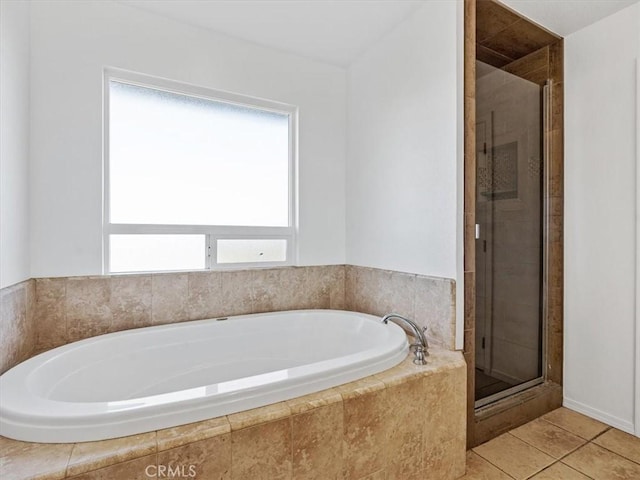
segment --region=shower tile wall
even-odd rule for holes
[[[482,243],[478,243],[476,291],[477,324],[476,333],[476,366],[481,369],[490,363],[488,374],[513,384],[539,377],[540,313],[541,236],[541,175],[542,163],[541,140],[541,99],[539,86],[491,66],[478,64],[477,93],[478,145],[479,150],[477,200],[476,212],[481,231],[481,242],[486,241],[487,252],[483,252]],[[509,160],[517,153],[516,171],[501,169],[495,163],[493,167],[493,183],[486,155],[484,162],[480,150],[485,148],[489,153],[494,150],[493,161],[500,155]],[[495,177],[514,175],[510,191],[497,191],[511,180]],[[487,349],[491,349],[487,356],[481,347],[484,336]],[[485,332],[483,327],[489,323],[493,326]]]
[[[0,323],[0,373],[39,352],[88,337],[127,329],[215,317],[298,309],[345,309],[382,316],[393,311],[415,319],[421,325],[428,326],[427,334],[430,343],[453,350],[455,337],[455,284],[454,280],[355,266],[333,265],[329,266],[294,267],[216,272],[191,272],[85,277],[43,278],[34,279],[0,290],[2,315]]]

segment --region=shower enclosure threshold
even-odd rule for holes
[[[474,405],[476,410],[483,407],[496,402],[502,399],[536,386],[541,384],[545,381],[543,377],[538,377],[538,378],[519,384],[507,389],[489,396],[483,398],[475,401]]]

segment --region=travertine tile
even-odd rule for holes
[[[359,479],[357,480],[387,480],[386,470],[383,469],[372,474],[366,476]]]
[[[356,307],[357,273],[357,269],[358,267],[350,265],[345,265],[345,310],[355,311]]]
[[[424,377],[415,377],[402,383],[397,383],[387,388],[387,394],[389,405],[389,411],[386,417],[387,427],[387,434],[384,446],[384,451],[387,457],[387,473],[390,478],[410,478],[419,474],[423,469],[423,453],[425,449],[424,435],[428,432],[423,421],[419,421],[420,417],[416,417],[416,406],[421,405],[425,396],[424,383]]]
[[[429,375],[424,378],[424,394],[422,402],[423,407],[429,414],[425,416],[425,449],[428,450],[434,446],[464,435],[466,427],[466,369],[462,366],[455,369],[450,369],[434,374]]]
[[[335,387],[335,390],[339,392],[342,397],[343,401],[346,400],[360,397],[369,393],[380,391],[385,389],[385,384],[374,376],[370,376],[368,377]]]
[[[222,273],[209,271],[205,272],[188,273],[188,304],[187,304],[189,319],[194,320],[214,318],[224,316],[222,292]]]
[[[425,451],[424,460],[424,471],[430,480],[442,480],[457,479],[464,475],[465,469],[466,441],[464,437],[455,438],[434,446],[428,446]]]
[[[150,275],[128,275],[126,276],[115,276],[111,277],[111,304],[110,306],[113,318],[112,320],[111,331],[118,331],[133,328],[147,327],[151,325],[152,296],[152,281]]]
[[[543,469],[553,463],[554,458],[540,451],[508,433],[506,433],[488,442],[473,449],[474,452],[516,479],[525,479]]]
[[[343,441],[344,473],[347,480],[360,478],[385,468],[385,444],[388,433],[387,413],[389,408],[387,392],[383,382],[363,381],[353,382],[350,388],[346,386],[336,388],[343,395],[344,415],[344,437]]]
[[[268,312],[276,311],[280,309],[281,297],[285,294],[284,287],[285,276],[284,269],[269,269],[265,270],[257,270],[254,272],[253,291],[253,308],[255,313]]]
[[[63,479],[72,449],[74,444],[43,444],[22,442],[0,437],[0,479],[5,480],[21,480],[35,478],[43,480]]]
[[[303,267],[290,267],[276,270],[277,279],[276,284],[271,287],[276,287],[274,293],[273,302],[273,306],[276,311],[283,311],[310,308],[310,303],[307,273],[307,269]]]
[[[31,338],[27,336],[28,327],[27,308],[26,282],[23,282],[0,290],[0,317],[2,320],[0,323],[0,337],[3,342],[2,349],[0,349],[0,373],[8,370],[28,357],[35,346],[35,338]]]
[[[293,479],[298,480],[335,480],[342,479],[343,458],[342,451],[343,416],[343,406],[341,401],[307,411],[292,417],[292,445],[293,451],[292,464]]]
[[[30,279],[25,282],[23,282],[25,290],[26,313],[25,318],[25,327],[22,332],[23,348],[23,360],[31,357],[36,349],[37,345],[37,334],[36,311],[36,295],[35,280]]]
[[[184,273],[171,273],[167,274],[156,274],[152,275],[152,324],[157,325],[177,322],[189,320],[188,303],[188,274]]]
[[[415,320],[422,327],[426,327],[425,333],[430,344],[441,346],[448,349],[455,349],[455,283],[451,280],[447,279],[417,276],[415,288]]]
[[[466,455],[466,474],[459,480],[512,480],[512,478],[491,464],[481,457],[469,450]]]
[[[532,480],[590,480],[590,478],[579,472],[560,462],[558,462],[532,477]]]
[[[238,271],[221,272],[222,292],[222,315],[227,316],[241,315],[253,313],[253,292],[254,272],[251,270],[242,270]]]
[[[511,431],[510,433],[520,439],[546,453],[556,458],[560,458],[583,445],[587,441],[542,419],[537,419]]]
[[[339,310],[347,309],[346,290],[346,271],[344,265],[335,265],[331,267],[330,290],[329,289],[330,297],[330,301],[329,308]]]
[[[342,397],[336,389],[327,389],[318,392],[288,400],[286,402],[290,409],[292,415],[301,414],[313,409],[333,404],[342,402]]]
[[[598,421],[564,407],[562,407],[544,415],[543,419],[585,439],[590,440],[607,429],[608,426]]]
[[[67,468],[67,476],[75,476],[90,471],[95,470],[118,463],[124,462],[155,453],[157,449],[156,438],[156,432],[153,432],[125,437],[93,442],[83,442],[75,444],[72,451]]]
[[[592,441],[594,443],[637,463],[640,464],[640,438],[634,436],[616,429],[612,428]]]
[[[67,279],[65,303],[68,340],[71,342],[110,332],[112,320],[111,303],[111,285],[109,277],[72,277]]]
[[[590,477],[600,480],[628,480],[640,478],[640,465],[633,462],[612,452],[592,443],[588,443],[562,460],[562,462]]]
[[[375,269],[364,267],[354,267],[355,277],[355,290],[353,294],[354,309],[361,312],[380,316],[389,313],[384,311],[384,307],[380,305],[379,296],[382,289],[381,282],[384,275],[383,271],[379,271]]]
[[[476,277],[475,272],[464,272],[464,299],[460,300],[464,303],[460,306],[464,309],[464,330],[474,330],[476,325],[475,316],[475,308],[467,308],[467,306],[471,306],[475,307],[476,290]]]
[[[413,354],[409,354],[403,362],[396,366],[374,375],[375,378],[383,382],[388,387],[404,383],[412,379],[420,378],[424,376],[426,371],[425,367],[421,365],[415,365],[413,362]]]
[[[404,316],[411,319],[415,319],[415,305],[416,275],[398,272],[384,272],[377,274],[382,276],[380,283],[381,290],[378,294],[379,298],[379,307],[384,314],[393,312]]]
[[[36,290],[36,317],[35,321],[37,326],[36,332],[36,348],[40,349],[56,347],[67,343],[67,336],[65,312],[66,278],[44,278],[35,280]]]
[[[430,355],[427,358],[427,364],[421,367],[423,370],[425,375],[430,375],[449,370],[456,370],[461,367],[466,368],[467,365],[463,355],[460,351],[453,351],[437,347],[429,348]]]
[[[396,313],[413,319],[415,312],[414,307],[415,301],[414,297],[416,286],[416,275],[386,270],[354,266],[347,266],[345,279],[346,303],[349,309],[380,316],[390,313]]]
[[[225,434],[230,433],[231,429],[228,418],[224,416],[203,421],[156,431],[157,439],[158,451],[166,450],[194,442]]]
[[[345,265],[329,265],[323,266],[304,267],[307,273],[307,288],[309,292],[310,299],[306,302],[305,308],[332,309],[341,310],[345,309]]]
[[[227,417],[230,424],[231,431],[235,431],[263,423],[290,417],[291,412],[290,408],[285,401],[232,414]]]
[[[113,480],[117,479],[136,480],[145,480],[158,478],[157,471],[157,454],[147,456],[91,471],[77,476],[67,477],[73,480]]]
[[[227,480],[231,478],[231,435],[227,433],[158,453],[158,472],[160,477],[175,478],[190,478],[212,480]],[[167,472],[179,472],[178,475],[163,474],[162,467],[166,467]]]
[[[280,480],[292,478],[292,454],[291,431],[291,418],[283,419],[232,432],[232,478],[239,480]]]
[[[301,302],[297,308],[303,309],[326,309],[330,308],[331,300],[331,285],[332,267],[328,266],[314,266],[310,267],[305,267],[306,273],[306,278],[305,289],[307,298],[300,298]]]

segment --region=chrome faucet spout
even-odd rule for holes
[[[426,364],[426,357],[429,355],[428,350],[428,343],[423,330],[413,321],[398,314],[392,313],[382,317],[382,323],[386,324],[390,321],[398,325],[415,338],[416,342],[409,346],[413,350],[414,356],[413,364],[422,365]]]

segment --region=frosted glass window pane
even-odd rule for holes
[[[110,272],[155,271],[184,270],[200,270],[205,268],[205,235],[165,235],[127,234],[125,235],[110,235]]]
[[[286,260],[287,240],[283,239],[221,239],[217,241],[217,262],[221,264],[232,263],[285,262]]]
[[[289,226],[289,115],[132,85],[111,80],[109,98],[110,223],[254,226]]]

